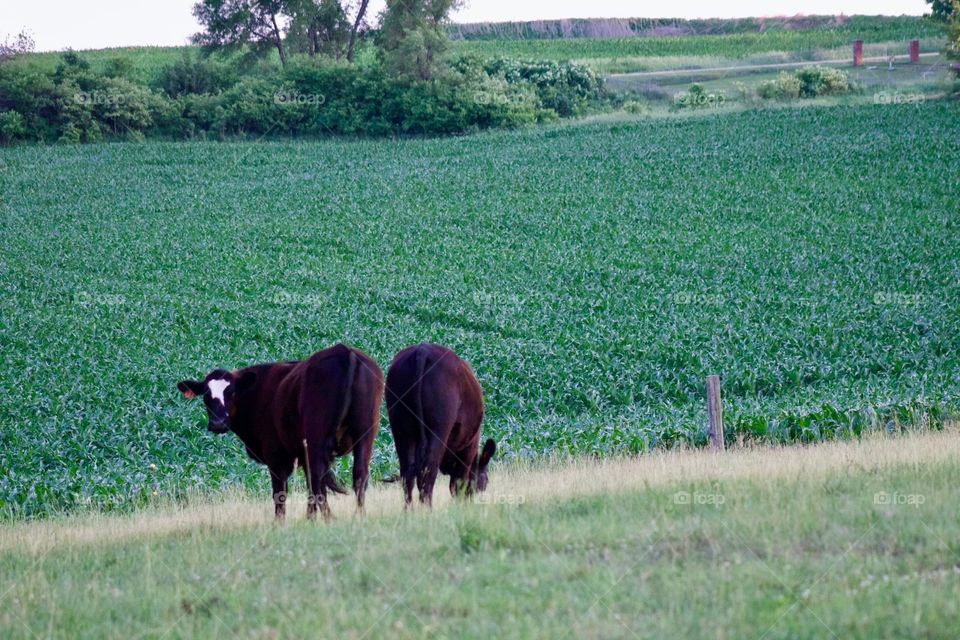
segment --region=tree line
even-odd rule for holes
[[[207,53],[225,50],[243,50],[252,56],[260,56],[275,50],[282,67],[286,67],[292,55],[323,56],[353,64],[359,37],[371,29],[368,19],[369,0],[201,0],[194,5],[193,14],[205,29],[192,38]],[[459,0],[387,0],[385,9],[381,12],[375,40],[381,60],[390,72],[416,76],[423,80],[431,79],[448,47],[448,38],[445,26],[450,14],[459,4]]]
[[[460,134],[482,129],[513,127],[581,115],[616,98],[604,95],[601,78],[588,67],[570,62],[532,61],[450,55],[449,16],[459,0],[389,0],[378,16],[369,16],[369,0],[199,0],[192,9],[204,29],[193,37],[202,54],[198,58],[186,49],[181,60],[145,74],[137,71],[129,54],[120,54],[104,64],[92,65],[83,55],[67,50],[54,67],[34,62],[29,54],[35,45],[27,33],[0,43],[0,142],[95,142],[100,140],[158,138],[177,139],[234,137],[355,135],[370,136]],[[949,35],[948,55],[960,60],[960,0],[930,0],[933,16],[944,23]]]

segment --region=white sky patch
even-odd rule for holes
[[[219,400],[223,404],[225,403],[224,398],[224,391],[231,385],[230,381],[222,379],[216,379],[208,382],[207,385],[210,390],[212,396],[215,400]]]

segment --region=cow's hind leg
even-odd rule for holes
[[[358,512],[363,512],[364,504],[365,491],[367,487],[369,478],[369,465],[371,453],[372,453],[370,443],[366,441],[360,441],[354,446],[353,455],[352,484],[356,499]]]
[[[411,504],[413,488],[418,475],[418,469],[416,465],[416,442],[411,440],[407,440],[402,442],[397,442],[397,449],[400,467],[400,476],[404,498],[404,503],[407,508]]]
[[[325,520],[330,518],[331,514],[327,493],[329,478],[331,472],[329,464],[325,459],[317,460],[311,459],[308,480],[310,494],[307,507],[307,519],[314,519],[318,509]],[[305,468],[305,475],[308,473]]]
[[[417,482],[420,502],[428,506],[432,506],[432,494],[445,448],[444,440],[428,433],[425,455],[417,476]]]
[[[409,407],[401,402],[396,402],[392,405],[389,404],[390,395],[388,393],[388,412],[391,430],[398,459],[401,485],[403,491],[405,507],[409,507],[412,501],[413,488],[419,472],[416,457],[420,431],[418,420]]]
[[[394,441],[399,463],[400,477],[404,498],[404,507],[409,507],[412,501],[413,486],[419,471],[416,458],[417,446],[417,439],[419,431],[412,414],[405,408],[398,407],[392,410],[390,418]]]
[[[307,481],[309,495],[307,509],[307,519],[314,519],[318,510],[325,519],[329,519],[331,514],[327,496],[328,489],[343,492],[337,483],[332,470],[333,455],[330,445],[312,434],[307,439],[307,448],[304,458],[304,474]]]
[[[417,482],[419,493],[419,499],[421,503],[432,507],[432,495],[437,475],[439,470],[437,466],[428,464],[423,467],[417,478]]]
[[[344,367],[333,357],[310,365],[307,370],[301,391],[301,426],[307,445],[304,455],[304,464],[308,469],[310,498],[307,511],[308,518],[314,518],[318,509],[325,519],[331,517],[326,490],[342,491],[330,471],[336,447],[336,434],[340,425],[343,387],[341,380]]]
[[[285,518],[286,504],[288,494],[288,481],[289,477],[292,472],[292,466],[288,467],[268,467],[271,477],[276,520],[281,521]]]
[[[383,385],[381,377],[363,369],[354,388],[354,398],[347,416],[347,424],[353,440],[353,488],[356,497],[358,513],[363,513],[365,493],[369,479],[370,460],[380,421],[380,410],[383,392]]]
[[[425,397],[433,397],[434,401],[423,406],[421,433],[425,441],[422,445],[423,452],[417,477],[417,482],[420,495],[420,502],[429,506],[432,505],[432,494],[441,463],[447,452],[447,443],[456,419],[456,410],[455,401],[441,386],[431,385],[425,382],[423,390]]]

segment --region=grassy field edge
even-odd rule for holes
[[[960,459],[960,425],[954,424],[939,432],[911,432],[895,436],[874,433],[859,440],[825,442],[807,445],[761,445],[730,449],[721,456],[704,449],[661,450],[638,456],[556,458],[534,462],[515,461],[493,466],[490,491],[458,506],[444,489],[437,492],[434,509],[441,512],[454,507],[477,508],[481,511],[506,505],[547,504],[585,497],[725,481],[743,480],[769,484],[797,479],[818,480],[853,468],[868,473],[899,466],[914,467]],[[44,553],[54,548],[116,543],[198,531],[217,532],[274,525],[270,498],[238,489],[193,496],[184,503],[158,497],[156,503],[127,514],[80,513],[0,525],[0,552]],[[335,523],[345,520],[377,521],[403,512],[398,484],[375,483],[367,494],[366,514],[356,515],[352,495],[331,497]],[[295,484],[300,490],[289,497],[287,524],[305,521],[306,494],[297,476]],[[430,515],[417,505],[413,514]]]
[[[955,508],[960,477],[960,438],[955,427],[947,431],[795,447],[757,447],[713,455],[701,450],[664,452],[632,458],[582,459],[496,469],[487,498],[479,504],[441,501],[433,511],[401,511],[398,487],[375,487],[367,517],[355,518],[347,500],[338,500],[332,523],[307,523],[297,503],[286,526],[272,524],[268,501],[242,495],[223,495],[180,509],[159,505],[134,515],[111,517],[79,516],[0,527],[0,636],[7,638],[59,637],[82,638],[275,638],[299,635],[354,638],[539,637],[632,638],[684,637],[749,638],[843,637],[847,638],[952,637],[960,608],[960,519]]]

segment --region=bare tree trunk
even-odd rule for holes
[[[287,61],[286,52],[284,47],[282,33],[278,26],[275,14],[271,14],[271,18],[273,29],[274,43],[278,51],[282,67],[285,67]]]
[[[354,52],[357,34],[360,25],[367,10],[369,0],[361,0],[360,6],[351,31],[346,58],[348,62],[353,62]]]
[[[315,23],[311,23],[308,29],[309,54],[312,58],[319,52],[319,46],[317,28]]]

